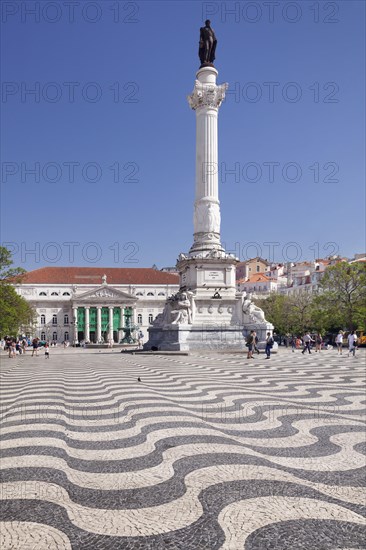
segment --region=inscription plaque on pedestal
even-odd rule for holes
[[[205,275],[204,277],[205,281],[209,282],[210,281],[222,283],[224,283],[224,272],[220,270],[213,270],[211,271],[205,271]]]

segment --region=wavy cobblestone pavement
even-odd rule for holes
[[[239,354],[154,355],[122,354],[114,350],[100,353],[72,349],[51,351],[51,358],[24,356],[11,361],[3,353],[1,369],[1,515],[0,546],[2,550],[52,549],[193,550],[205,549],[350,550],[366,548],[365,500],[365,350],[360,350],[356,357],[338,356],[334,350],[308,355],[282,350],[267,362],[262,354],[252,361]]]

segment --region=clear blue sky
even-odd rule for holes
[[[81,0],[70,6],[62,2],[2,1],[2,223],[1,242],[14,242],[14,262],[29,270],[46,265],[75,265],[141,267],[174,265],[179,253],[190,250],[195,178],[195,114],[189,107],[185,96],[192,91],[199,60],[197,56],[199,28],[209,15],[218,38],[216,66],[219,72],[219,82],[229,82],[231,92],[219,112],[220,192],[223,242],[242,259],[259,254],[270,258],[268,242],[274,243],[275,259],[309,259],[336,251],[350,257],[356,252],[364,252],[365,163],[365,3],[361,1],[269,3],[263,2],[122,2],[103,0],[92,2]],[[27,12],[38,4],[40,12],[35,15]],[[40,172],[36,176],[25,171],[31,167]],[[236,13],[226,13],[224,8],[236,8]],[[225,174],[225,167],[238,173]],[[37,94],[26,93],[33,88]]]

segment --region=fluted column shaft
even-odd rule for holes
[[[189,104],[196,112],[196,180],[194,214],[194,243],[189,252],[194,255],[199,252],[214,250],[223,250],[220,240],[220,226],[221,222],[218,187],[218,110],[225,96],[227,84],[217,85],[216,80],[218,73],[214,67],[203,67],[198,72],[193,92],[188,98]]]

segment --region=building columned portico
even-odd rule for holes
[[[136,324],[135,308],[137,299],[132,295],[118,290],[104,283],[101,287],[96,290],[90,291],[79,296],[72,304],[74,333],[73,338],[74,343],[84,341],[93,343],[110,342],[120,343],[129,327]]]

